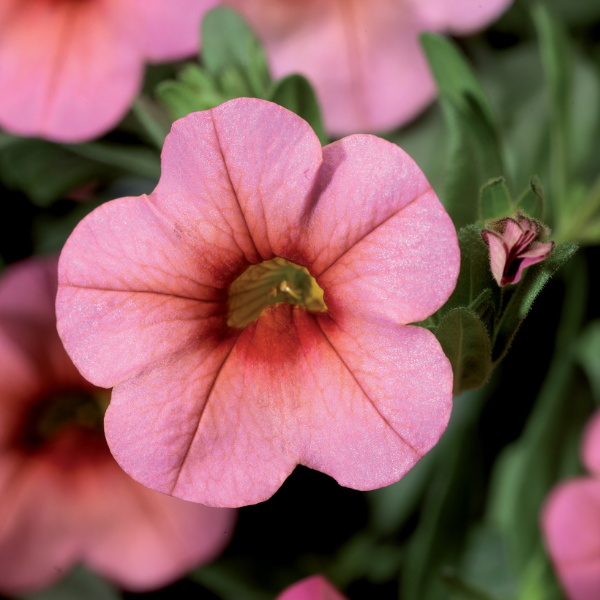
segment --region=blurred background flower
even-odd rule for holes
[[[228,543],[235,525],[236,510],[211,508],[183,501],[151,491],[134,481],[122,471],[110,454],[103,435],[103,419],[110,392],[93,386],[81,377],[64,351],[56,330],[54,305],[57,283],[57,258],[26,260],[7,269],[0,280],[0,592],[23,593],[44,588],[65,576],[74,565],[82,563],[126,589],[140,591],[162,587],[201,563],[213,559]]]
[[[218,1],[212,0],[3,0],[0,6],[0,107],[0,125],[8,131],[19,135],[40,137],[63,142],[79,142],[98,137],[117,124],[130,107],[141,86],[145,61],[160,62],[188,57],[198,49],[198,28],[202,14]]]
[[[247,19],[264,43],[274,76],[278,78],[293,73],[300,73],[312,82],[323,109],[325,126],[330,135],[338,136],[359,132],[384,132],[412,120],[432,102],[435,96],[435,84],[418,39],[422,31],[448,32],[457,35],[466,35],[482,29],[496,18],[511,4],[511,0],[349,0],[228,0],[225,3],[235,8]]]
[[[582,459],[591,476],[583,477],[565,482],[553,490],[545,505],[542,517],[542,524],[549,552],[566,592],[571,600],[594,600],[600,596],[600,479],[600,413],[596,412],[587,426],[582,446]]]

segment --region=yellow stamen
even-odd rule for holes
[[[229,290],[229,315],[227,323],[230,327],[242,328],[258,318],[262,312],[267,306],[285,302],[305,307],[309,312],[321,312],[327,310],[324,300],[324,293],[307,269],[281,258],[276,258],[250,267],[234,281]]]

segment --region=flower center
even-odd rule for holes
[[[242,328],[256,320],[267,306],[285,302],[296,305],[302,306],[310,312],[321,312],[327,310],[323,297],[324,293],[307,269],[281,258],[276,258],[251,266],[231,284],[229,291],[229,313],[227,323],[232,328]]]
[[[38,447],[54,438],[66,427],[75,426],[93,432],[103,434],[103,424],[104,416],[110,400],[110,391],[67,391],[52,396],[39,404],[31,415],[29,425],[26,432],[27,441],[29,446]]]

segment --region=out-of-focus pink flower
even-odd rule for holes
[[[583,461],[586,467],[591,473],[593,477],[583,477],[561,484],[551,493],[542,513],[542,526],[549,552],[557,572],[570,600],[597,600],[600,596],[600,412],[597,412],[588,425],[583,442]]]
[[[490,250],[490,264],[492,273],[499,286],[519,283],[524,269],[546,259],[554,248],[554,242],[543,242],[550,231],[539,222],[526,216],[519,212],[515,217],[508,217],[486,223],[488,228],[482,230],[481,235]]]
[[[230,539],[236,515],[234,510],[213,508],[187,502],[148,490],[124,473],[111,456],[102,433],[103,402],[107,405],[109,391],[96,388],[81,377],[64,351],[56,330],[54,303],[57,284],[57,258],[31,260],[7,269],[0,281],[0,591],[19,595],[47,586],[59,578],[75,563],[81,562],[127,589],[143,591],[167,584],[198,564],[214,557]]]
[[[333,135],[372,131],[385,131],[409,121],[421,112],[435,97],[435,84],[419,42],[419,34],[424,31],[447,32],[457,35],[472,33],[492,22],[511,4],[510,0],[224,0],[246,17],[265,43],[273,73],[277,78],[295,72],[303,74],[314,84],[323,109],[326,128]]]
[[[63,142],[80,142],[101,135],[117,123],[125,114],[141,85],[144,61],[161,61],[178,59],[192,54],[197,48],[200,16],[218,0],[1,0],[0,5],[0,126],[18,135],[37,136]]]
[[[324,576],[316,575],[302,580],[284,590],[275,600],[346,600],[346,597],[341,594]]]
[[[58,323],[65,347],[86,378],[98,385],[115,387],[106,418],[107,439],[114,455],[127,472],[150,488],[211,505],[236,506],[264,501],[273,494],[298,463],[325,472],[345,486],[366,490],[397,482],[436,442],[446,427],[452,404],[452,369],[435,337],[428,330],[406,324],[423,320],[443,304],[454,288],[460,264],[455,228],[423,174],[401,148],[372,136],[353,136],[322,148],[310,125],[289,111],[264,100],[235,99],[209,111],[194,113],[175,123],[162,152],[162,178],[152,195],[120,199],[103,205],[81,222],[66,244],[59,265]]]

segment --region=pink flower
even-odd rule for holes
[[[418,39],[422,31],[447,32],[458,35],[473,33],[493,21],[511,4],[510,0],[225,0],[248,19],[266,45],[272,70],[276,78],[295,72],[303,74],[314,84],[324,112],[325,126],[335,136],[362,131],[385,131],[409,121],[419,114],[435,97],[436,88]]]
[[[570,600],[597,600],[600,596],[600,411],[595,413],[588,425],[583,439],[582,456],[583,462],[593,477],[582,477],[559,485],[551,494],[544,508],[541,521],[549,552],[557,572]]]
[[[347,600],[331,584],[327,579],[320,575],[316,575],[304,579],[289,587],[280,594],[276,600]]]
[[[127,472],[150,488],[211,505],[237,506],[269,499],[298,463],[325,472],[343,485],[363,490],[397,482],[438,440],[446,426],[452,406],[452,370],[435,337],[426,329],[406,325],[427,318],[447,300],[455,285],[460,263],[455,229],[428,182],[413,161],[399,147],[372,136],[352,136],[323,148],[305,120],[267,101],[241,98],[176,121],[164,145],[161,182],[150,196],[120,199],[101,206],[80,223],[64,248],[59,267],[58,322],[64,345],[83,375],[97,385],[115,387],[106,418],[107,439],[115,457]]]
[[[519,283],[524,269],[546,259],[554,248],[554,242],[542,242],[550,232],[545,226],[521,213],[517,213],[514,217],[508,217],[487,223],[488,229],[483,229],[481,233],[484,242],[489,246],[491,271],[499,286]]]
[[[7,269],[0,281],[0,590],[13,594],[25,593],[50,585],[75,563],[83,562],[94,570],[128,589],[141,591],[165,585],[199,563],[209,560],[221,550],[230,538],[236,515],[234,511],[193,504],[148,490],[127,476],[112,458],[102,434],[102,402],[108,403],[108,391],[95,388],[81,377],[64,351],[56,331],[54,305],[57,282],[57,259],[34,259]]]
[[[0,125],[8,131],[21,135],[42,137],[63,142],[79,142],[99,136],[115,125],[124,116],[141,85],[144,60],[161,61],[178,59],[192,54],[197,48],[200,16],[218,0],[1,0],[0,8]]]

